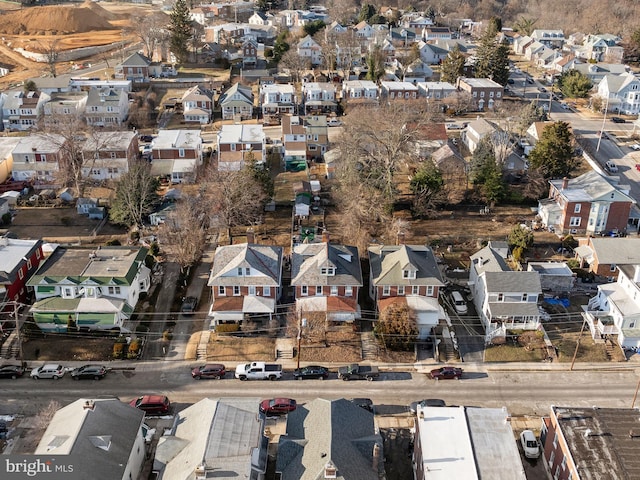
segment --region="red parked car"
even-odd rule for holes
[[[430,377],[437,380],[444,379],[457,379],[461,378],[463,371],[461,368],[453,367],[449,366],[445,366],[437,369],[431,370]]]
[[[146,414],[153,415],[162,415],[170,412],[170,402],[168,397],[159,395],[145,395],[129,401],[129,405],[144,411]]]
[[[194,379],[198,380],[202,378],[213,378],[217,379],[224,378],[226,372],[224,364],[206,364],[195,368],[192,370],[191,374]]]
[[[293,411],[297,408],[296,400],[287,398],[276,398],[272,399],[266,399],[261,402],[259,407],[260,411],[266,415],[279,415],[288,413]]]

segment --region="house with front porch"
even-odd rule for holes
[[[316,115],[329,114],[337,111],[336,88],[333,83],[323,82],[307,82],[302,85],[302,93],[304,105],[304,111],[306,115]]]
[[[282,269],[283,247],[253,244],[253,233],[247,236],[248,243],[221,246],[217,247],[208,283],[212,290],[212,303],[209,314],[212,330],[218,325],[228,323],[239,324],[244,320],[270,320],[275,312],[276,304],[282,293]]]
[[[379,93],[377,84],[370,80],[345,80],[342,84],[341,97],[342,95],[342,101],[349,106],[377,106]]]
[[[565,178],[549,181],[550,186],[548,198],[540,200],[538,206],[538,214],[543,225],[559,234],[569,233],[573,235],[595,235],[612,231],[620,233],[630,231],[632,226],[631,210],[636,201],[630,196],[628,186],[618,185],[619,177],[605,176],[592,170],[580,176],[572,179]]]
[[[433,328],[448,318],[438,301],[440,290],[444,285],[442,277],[433,251],[430,247],[418,245],[401,245],[376,245],[368,248],[370,267],[370,279],[369,296],[376,304],[377,311],[381,312],[393,304],[402,304],[406,305],[415,312],[418,330],[418,339],[423,340],[431,336]]]
[[[506,259],[500,251],[488,245],[471,256],[469,283],[473,296],[473,302],[485,330],[485,343],[489,343],[495,338],[505,338],[508,330],[537,330],[540,326],[540,312],[538,308],[538,300],[542,292],[541,284],[538,272],[532,271],[513,271],[508,265]]]
[[[617,275],[617,281],[613,283],[599,284],[597,295],[590,299],[587,305],[583,307],[583,316],[588,325],[594,339],[607,338],[617,343],[624,348],[640,348],[640,263],[626,263],[616,265]]]
[[[35,323],[44,332],[58,333],[70,331],[75,328],[82,330],[120,330],[133,313],[141,294],[148,292],[151,282],[151,271],[144,263],[149,249],[142,247],[107,246],[92,249],[69,247],[58,247],[40,266],[27,285],[33,288],[36,301],[31,308]]]
[[[286,114],[295,114],[296,100],[295,87],[290,84],[261,84],[260,89],[260,106],[265,124],[280,124],[281,117]]]
[[[117,88],[109,86],[103,87],[93,87],[89,89],[84,113],[84,117],[88,125],[98,127],[106,127],[117,128],[123,126],[128,117],[130,104],[127,91],[121,88]]]
[[[84,114],[87,102],[87,92],[53,92],[49,101],[44,104],[42,122],[45,128],[49,128],[61,124],[72,125],[79,120]]]
[[[83,175],[87,178],[92,178],[96,180],[103,180],[116,179],[130,170],[129,166],[138,160],[139,151],[137,134],[133,131],[96,131],[89,136],[82,146],[83,166]]]
[[[266,162],[266,137],[262,124],[233,124],[231,125],[221,125],[217,135],[218,171],[240,171],[250,159],[260,164]]]
[[[640,80],[633,73],[630,72],[619,75],[605,75],[598,84],[597,89],[597,96],[601,98],[603,103],[603,108],[608,107],[608,112],[622,113],[628,115],[638,115],[640,112]]]
[[[152,63],[150,59],[140,53],[136,52],[131,55],[121,63],[115,66],[114,71],[115,79],[121,80],[125,79],[130,81],[133,83],[144,83],[149,82],[151,75],[153,75],[151,67]]]
[[[54,181],[60,168],[60,162],[64,160],[64,147],[66,140],[62,135],[56,134],[35,134],[24,137],[21,137],[19,142],[14,148],[12,152],[12,177],[17,181],[36,181],[44,183],[49,183]]]
[[[183,118],[186,123],[197,123],[201,125],[205,125],[211,120],[213,108],[213,93],[209,90],[205,89],[198,85],[196,85],[187,90],[183,95],[181,101],[183,108]]]
[[[50,95],[43,92],[33,91],[11,90],[5,92],[6,96],[2,105],[2,119],[4,131],[27,131],[36,126],[44,110],[44,106],[50,99]]]
[[[618,237],[602,236],[586,236],[588,237],[578,238],[578,245],[574,250],[575,258],[579,263],[579,267],[598,276],[606,278],[610,282],[615,281],[618,276],[619,271],[618,266],[625,264],[640,264],[640,239],[636,236]]]
[[[198,167],[203,164],[203,141],[200,130],[189,130],[185,129],[173,130],[160,129],[152,142],[151,169],[152,174],[169,178],[172,183],[190,183],[195,181]]]
[[[380,98],[390,101],[407,100],[417,100],[419,96],[418,91],[418,87],[414,83],[401,81],[380,81]]]
[[[360,308],[358,302],[358,293],[363,284],[363,279],[357,247],[325,242],[321,243],[303,243],[294,245],[291,258],[291,285],[295,288],[296,309],[299,319],[311,315],[321,315],[326,322],[352,322],[360,317]]]
[[[297,54],[301,57],[307,59],[313,67],[322,64],[322,49],[320,45],[309,35],[308,35],[299,41],[296,47]]]
[[[254,96],[251,87],[243,85],[239,83],[236,83],[220,95],[218,102],[221,112],[223,120],[228,120],[241,121],[253,118]]]

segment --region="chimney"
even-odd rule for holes
[[[397,245],[404,245],[405,243],[405,233],[403,232],[398,232],[397,237]]]
[[[204,463],[200,463],[202,464],[197,465],[194,471],[194,474],[195,480],[205,480],[207,476],[206,471],[206,466]]]
[[[375,472],[379,470],[380,450],[380,445],[376,442],[373,447],[372,462],[372,468]]]
[[[327,243],[331,242],[330,241],[330,235],[327,229],[324,229],[322,235],[322,242]]]
[[[564,177],[562,180],[562,190],[567,189],[568,185],[568,181],[569,181],[567,177]]]
[[[94,410],[95,404],[92,400],[86,400],[84,404],[83,405],[83,410]]]
[[[250,244],[254,244],[255,242],[255,236],[253,228],[249,228],[248,230],[247,228],[247,243]]]

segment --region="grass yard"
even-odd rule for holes
[[[546,356],[546,351],[543,349],[538,349],[528,350],[521,346],[509,344],[504,344],[502,345],[493,345],[486,348],[485,351],[484,358],[485,362],[533,362],[542,361]]]

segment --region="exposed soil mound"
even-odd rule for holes
[[[116,28],[109,21],[108,17],[118,18],[118,15],[106,11],[101,7],[91,2],[91,6],[86,3],[81,6],[54,6],[32,7],[4,14],[0,23],[0,33],[12,35],[35,34],[42,34],[47,33],[51,34],[82,33],[99,30],[108,30]]]

